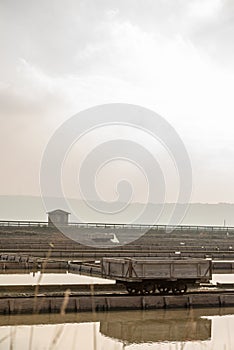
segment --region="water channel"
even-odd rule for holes
[[[99,313],[85,313],[61,315],[48,315],[0,316],[0,350],[46,349],[69,350],[77,349],[98,350],[143,350],[147,349],[152,350],[195,350],[199,349],[208,350],[232,350],[234,346],[234,308],[225,309],[168,310],[130,311]]]
[[[210,309],[196,309],[162,310],[103,312],[93,313],[89,312],[83,313],[74,313],[62,315],[55,314],[27,315],[0,315],[0,350],[39,350],[44,349],[71,350],[75,349],[88,350],[196,350],[234,350],[234,308],[212,308]],[[0,274],[0,284],[36,284],[39,278],[41,284],[56,283],[110,283],[110,281],[67,273],[45,273],[41,279],[40,272],[24,274]],[[212,282],[234,282],[234,274],[219,274],[213,276]]]

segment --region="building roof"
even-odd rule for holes
[[[61,209],[57,209],[53,210],[49,212],[46,213],[48,214],[60,213],[63,214],[71,214],[71,213]]]

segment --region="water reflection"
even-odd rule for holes
[[[147,349],[156,350],[162,349],[169,350],[195,350],[199,349],[210,350],[230,350],[234,348],[234,336],[232,330],[234,326],[234,308],[221,309],[169,310],[135,311],[100,313],[82,313],[62,315],[24,315],[0,316],[0,350],[10,349],[14,350],[29,349],[59,349],[118,350],[126,349],[131,350],[143,350]]]
[[[122,316],[112,318],[110,314],[108,320],[100,322],[100,331],[103,335],[120,340],[121,341],[129,343],[138,343],[174,341],[195,341],[193,340],[201,341],[210,339],[211,335],[211,319],[202,318],[198,315],[194,314],[194,312],[183,310],[169,313],[140,313],[125,317]]]

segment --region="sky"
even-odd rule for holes
[[[230,0],[87,0],[50,1],[46,0],[0,0],[0,42],[1,46],[0,65],[0,133],[1,167],[0,195],[40,195],[40,166],[47,144],[58,127],[75,114],[93,106],[111,103],[124,103],[140,105],[159,114],[174,128],[183,141],[190,158],[193,173],[191,202],[215,203],[220,202],[234,202],[234,136],[234,105],[233,101],[234,81],[234,2]],[[73,175],[69,169],[69,156],[64,173],[68,175],[64,180],[67,195],[79,194],[69,180],[74,178],[83,156],[89,152],[90,144],[94,148],[103,140],[127,138],[142,144],[151,151],[161,164],[168,187],[166,201],[175,201],[177,181],[175,169],[171,171],[172,166],[167,154],[147,135],[121,127],[102,130],[86,135],[73,150]],[[121,160],[116,169],[112,163],[97,181],[98,191],[106,200],[112,200],[116,195],[113,190],[118,177],[129,175],[136,190],[135,201],[145,201],[146,187],[144,174],[139,174],[139,168],[134,169],[132,163]]]

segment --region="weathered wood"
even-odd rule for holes
[[[172,296],[153,295],[147,296],[138,295],[134,296],[118,295],[119,296],[109,295],[78,296],[70,295],[66,308],[66,312],[92,311],[96,312],[97,311],[129,309],[154,309],[177,308],[218,307],[234,307],[234,293],[224,294],[226,293],[203,293],[201,294],[190,294],[188,303],[188,295]],[[46,296],[38,295],[37,298],[21,296],[22,297],[10,297],[0,298],[0,314],[22,314],[45,313],[60,313],[64,300],[64,296]]]
[[[208,259],[184,259],[178,258],[178,259],[134,258],[103,258],[101,263],[102,275],[103,277],[127,281],[140,281],[149,279],[158,280],[177,280],[182,279],[207,282],[212,279],[212,262]]]

